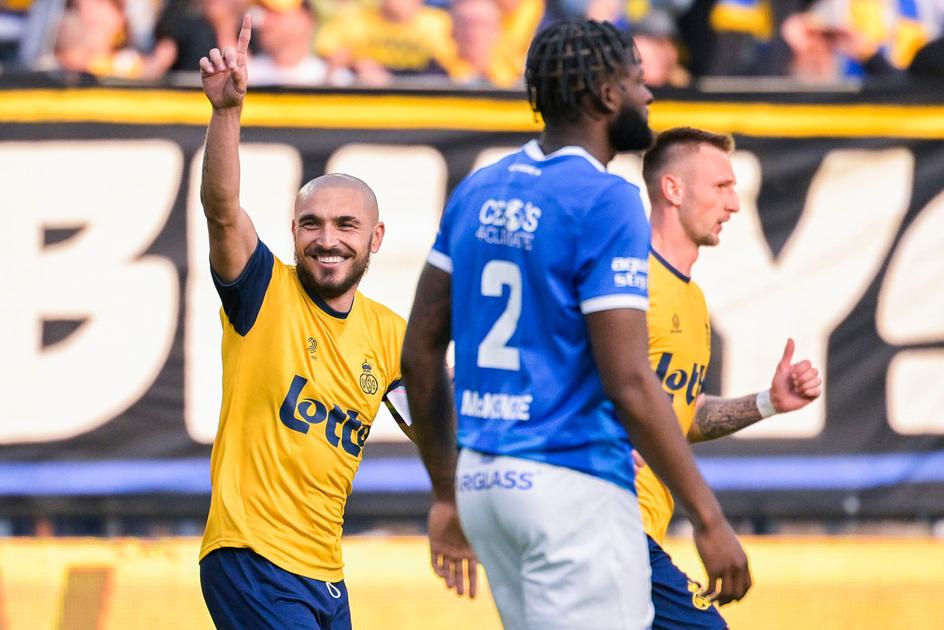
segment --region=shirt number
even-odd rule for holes
[[[522,307],[522,282],[520,269],[516,264],[505,261],[492,260],[486,264],[482,272],[481,295],[488,297],[501,297],[505,286],[509,287],[509,297],[504,311],[494,324],[479,346],[476,364],[480,367],[518,371],[520,367],[520,354],[518,349],[507,345],[516,330]]]

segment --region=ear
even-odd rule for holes
[[[622,88],[621,84],[612,80],[606,80],[601,83],[599,92],[600,96],[599,101],[602,108],[605,113],[614,113],[620,111],[622,107]]]
[[[680,206],[684,196],[683,185],[681,179],[675,175],[671,174],[663,174],[659,181],[662,196],[674,206]]]
[[[383,222],[379,222],[374,226],[371,241],[371,245],[370,249],[371,253],[376,253],[379,251],[385,232],[385,226]]]
[[[291,231],[293,235],[294,235],[297,230],[297,226],[294,217],[291,222]]]

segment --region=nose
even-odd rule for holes
[[[739,212],[740,208],[739,198],[736,193],[732,193],[729,205],[728,206],[728,212],[735,213]]]
[[[318,237],[316,239],[316,243],[320,246],[326,248],[330,248],[338,243],[338,232],[331,222],[326,222],[319,231]]]

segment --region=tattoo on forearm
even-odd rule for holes
[[[209,146],[205,146],[202,163],[201,172],[202,182],[208,182],[209,162],[209,155],[210,151]],[[206,204],[206,192],[205,185],[201,185],[200,192],[200,199],[201,203]]]
[[[756,404],[756,395],[750,395],[739,398],[728,399],[706,396],[695,417],[695,423],[704,440],[716,439],[733,433],[753,424],[762,419]]]

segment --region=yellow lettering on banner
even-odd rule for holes
[[[209,265],[209,248],[206,221],[200,199],[203,153],[201,149],[194,157],[190,167],[190,186],[187,205],[187,259],[188,269],[186,297],[184,371],[184,409],[187,431],[194,440],[203,443],[212,443],[218,424],[222,391],[220,300],[212,281]],[[297,149],[289,145],[256,143],[240,146],[241,171],[240,202],[250,215],[260,237],[278,258],[290,265],[294,260],[291,225],[295,196],[301,185],[302,171],[301,157]]]
[[[0,444],[64,439],[93,430],[122,413],[148,390],[165,364],[177,327],[179,292],[176,267],[166,258],[146,253],[166,224],[178,190],[183,156],[175,143],[157,140],[0,142],[0,184],[4,197],[4,221],[0,249],[0,268],[4,268],[4,298],[0,304],[0,349],[0,396],[5,408],[0,423]],[[44,348],[42,341],[43,320],[78,320],[84,323],[63,341]],[[76,234],[61,242],[44,246],[44,229],[78,229]]]
[[[921,212],[902,237],[885,275],[879,296],[876,318],[877,330],[887,343],[902,346],[944,342],[944,192],[932,200]],[[928,434],[944,434],[944,390],[941,386],[941,375],[944,371],[944,349],[902,349],[892,360],[887,375],[886,400],[889,423],[896,432],[907,435]]]
[[[880,151],[839,150],[828,153],[810,186],[804,212],[777,260],[773,259],[762,230],[756,203],[762,177],[756,157],[737,151],[732,159],[737,177],[742,211],[725,225],[720,247],[704,248],[693,271],[707,298],[714,328],[723,338],[723,396],[739,395],[767,388],[788,335],[797,341],[798,356],[810,359],[820,370],[827,394],[802,410],[769,419],[736,434],[741,438],[813,438],[821,432],[825,422],[825,397],[829,396],[827,349],[830,333],[848,316],[878,272],[910,202],[914,157],[905,148]]]

